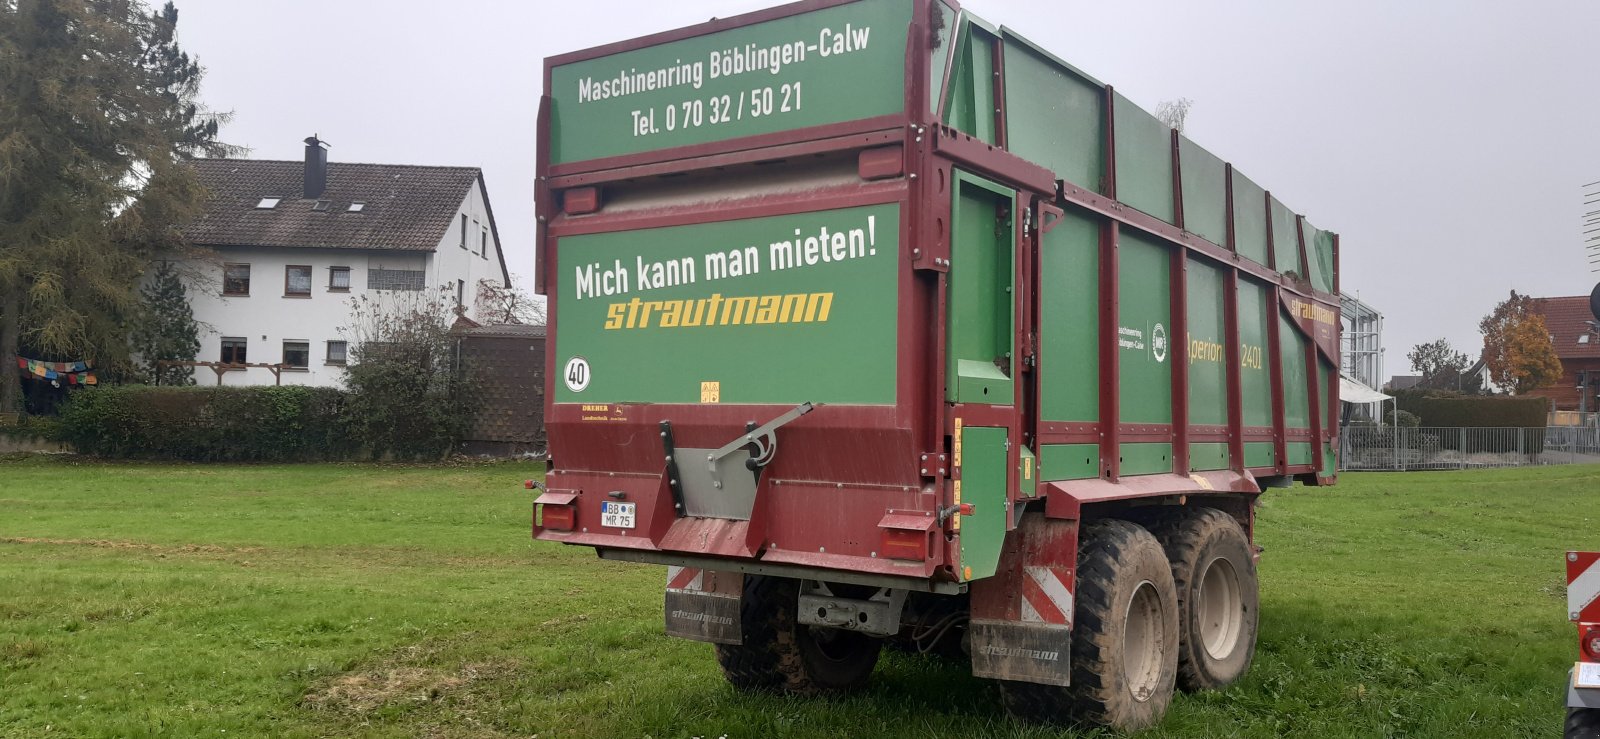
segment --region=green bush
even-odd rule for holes
[[[1395,394],[1400,410],[1420,416],[1422,426],[1442,427],[1543,428],[1547,423],[1548,401],[1542,398],[1469,396],[1437,391],[1403,391]]]
[[[353,455],[359,443],[348,436],[343,415],[345,395],[336,389],[311,387],[175,387],[119,386],[94,388],[75,393],[62,412],[63,436],[81,453],[107,457],[207,461],[297,461],[345,459]]]
[[[22,415],[14,426],[0,426],[0,435],[18,439],[40,439],[54,442],[65,441],[65,429],[62,423],[56,417],[46,416]]]

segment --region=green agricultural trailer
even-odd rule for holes
[[[999,680],[1007,709],[1024,718],[1136,728],[1159,722],[1175,689],[1218,689],[1248,670],[1258,627],[1254,504],[1264,487],[1332,484],[1337,466],[1338,242],[1246,176],[1099,82],[1010,30],[989,24],[949,0],[811,0],[546,59],[538,131],[538,290],[551,298],[546,405],[551,467],[534,509],[535,538],[593,548],[604,558],[666,566],[665,631],[712,644],[729,682],[742,689],[811,693],[863,686],[885,645],[967,659],[975,675]]]

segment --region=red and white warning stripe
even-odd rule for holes
[[[1068,567],[1025,566],[1023,570],[1021,613],[1022,621],[1064,625],[1071,626],[1074,600],[1072,589],[1074,576]]]
[[[669,566],[667,577],[667,590],[702,591],[704,570],[696,568]]]
[[[1600,552],[1567,552],[1567,590],[1569,618],[1574,621],[1585,623],[1600,623]]]

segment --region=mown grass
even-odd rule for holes
[[[0,736],[484,736],[597,737],[1076,736],[1069,732],[1019,724],[1003,715],[995,688],[953,664],[889,653],[863,694],[816,700],[737,694],[723,684],[707,646],[666,638],[660,625],[661,568],[601,562],[586,551],[530,542],[525,464],[452,467],[128,465],[29,459],[0,462]],[[1245,681],[1222,693],[1180,697],[1153,736],[1557,736],[1561,713],[1560,692],[1576,644],[1565,618],[1561,551],[1600,545],[1600,466],[1478,472],[1347,476],[1338,488],[1272,490],[1260,512],[1262,634],[1255,666]]]

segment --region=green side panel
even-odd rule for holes
[[[1104,193],[1104,89],[1068,68],[1042,55],[1018,40],[1007,38],[1004,51],[1007,115],[1007,146],[1012,153],[1052,170],[1059,179]]]
[[[1286,444],[1287,463],[1291,465],[1311,465],[1314,461],[1314,451],[1311,443],[1303,442],[1291,442]]]
[[[931,56],[930,73],[928,83],[930,112],[936,113],[944,93],[944,77],[955,37],[957,17],[956,11],[942,1],[934,4],[934,13],[936,25]]]
[[[1329,379],[1332,372],[1332,366],[1319,355],[1317,363],[1319,383],[1317,397],[1322,416],[1322,423],[1324,427],[1332,426],[1337,428],[1338,420],[1336,415],[1329,416],[1336,410],[1328,407],[1328,391]],[[1323,467],[1319,474],[1325,476],[1333,476],[1336,465],[1330,444],[1323,443]]]
[[[1034,453],[1024,445],[1020,450],[1019,468],[1017,478],[1019,482],[1019,494],[1025,497],[1032,498],[1037,496],[1037,482],[1039,477],[1038,460]]]
[[[1274,445],[1270,442],[1247,442],[1245,448],[1246,468],[1253,468],[1272,467],[1276,465]]]
[[[1057,225],[1042,237],[1039,259],[1040,310],[1039,331],[1040,413],[1044,420],[1090,422],[1099,420],[1099,356],[1098,323],[1099,309],[1100,223],[1078,211],[1068,211]]]
[[[973,514],[960,516],[960,558],[964,579],[979,579],[991,576],[995,573],[1008,522],[1007,509],[1007,430],[1003,428],[979,427],[964,427],[962,431],[961,504],[972,504]]]
[[[1201,260],[1190,259],[1186,273],[1188,334],[1186,340],[1188,352],[1189,423],[1201,425],[1226,425],[1228,421],[1227,369],[1228,361],[1225,343],[1224,276],[1222,271]]]
[[[1119,267],[1118,321],[1119,381],[1118,389],[1122,423],[1167,424],[1172,420],[1171,364],[1171,338],[1167,328],[1170,323],[1170,248],[1131,230],[1122,232],[1118,251]]]
[[[1265,190],[1235,169],[1233,173],[1233,202],[1236,251],[1242,256],[1262,265],[1269,265],[1266,219]]]
[[[1318,473],[1324,477],[1332,477],[1337,474],[1338,464],[1337,454],[1332,444],[1324,443],[1324,464],[1322,470]]]
[[[1301,274],[1301,254],[1296,215],[1274,196],[1271,200],[1271,209],[1273,240],[1273,250],[1277,260],[1275,267],[1279,272]]]
[[[1324,427],[1336,424],[1337,419],[1333,418],[1334,423],[1330,423],[1331,410],[1328,405],[1328,390],[1331,367],[1319,352],[1316,363],[1317,369],[1316,398],[1317,406],[1321,415],[1321,420]]]
[[[561,328],[557,334],[555,367],[565,376],[554,384],[557,403],[702,403],[702,383],[720,382],[720,403],[797,404],[803,402],[892,405],[895,399],[899,208],[884,205],[620,232],[561,237],[558,242],[554,300]],[[567,373],[580,358],[585,369],[568,380]]]
[[[1185,137],[1179,135],[1180,166],[1185,229],[1219,245],[1227,246],[1227,170],[1223,161]]]
[[[1334,255],[1334,234],[1327,231],[1317,230],[1315,234],[1313,261],[1313,284],[1319,291],[1333,293],[1336,271]]]
[[[1324,267],[1319,260],[1316,250],[1316,243],[1319,232],[1309,221],[1302,220],[1304,244],[1310,249],[1308,255],[1307,266],[1309,271],[1307,276],[1313,287],[1319,289],[1325,279],[1331,280],[1331,275],[1325,275]]]
[[[957,174],[954,194],[949,299],[948,377],[947,400],[1005,405],[1013,403],[1014,391],[1012,290],[1015,277],[1013,239],[1014,192],[964,173]]]
[[[1168,223],[1174,222],[1171,129],[1120,94],[1114,96],[1115,133],[1116,193],[1119,200]]]
[[[1268,352],[1268,321],[1276,312],[1270,312],[1267,305],[1268,293],[1266,289],[1250,280],[1240,280],[1238,302],[1240,340],[1241,386],[1243,425],[1247,427],[1267,427],[1272,425],[1272,391]]]
[[[1099,446],[1094,444],[1042,445],[1040,452],[1040,481],[1053,481],[1097,478],[1099,474]]]
[[[559,164],[733,139],[899,113],[904,109],[906,31],[915,4],[901,0],[865,0],[752,25],[559,66],[551,69],[551,163]]]
[[[1295,325],[1286,318],[1280,317],[1280,334],[1285,423],[1288,428],[1306,428],[1310,427],[1308,373],[1305,358],[1306,340]]]
[[[1173,448],[1170,443],[1129,443],[1121,445],[1121,461],[1120,472],[1122,476],[1140,475],[1173,472],[1172,454]]]
[[[1191,468],[1198,471],[1229,469],[1229,452],[1227,443],[1195,443],[1190,445],[1190,462]]]
[[[946,124],[988,143],[995,143],[995,120],[993,46],[999,39],[968,19],[963,21],[958,47],[960,51],[951,75],[952,81],[945,119]]]

